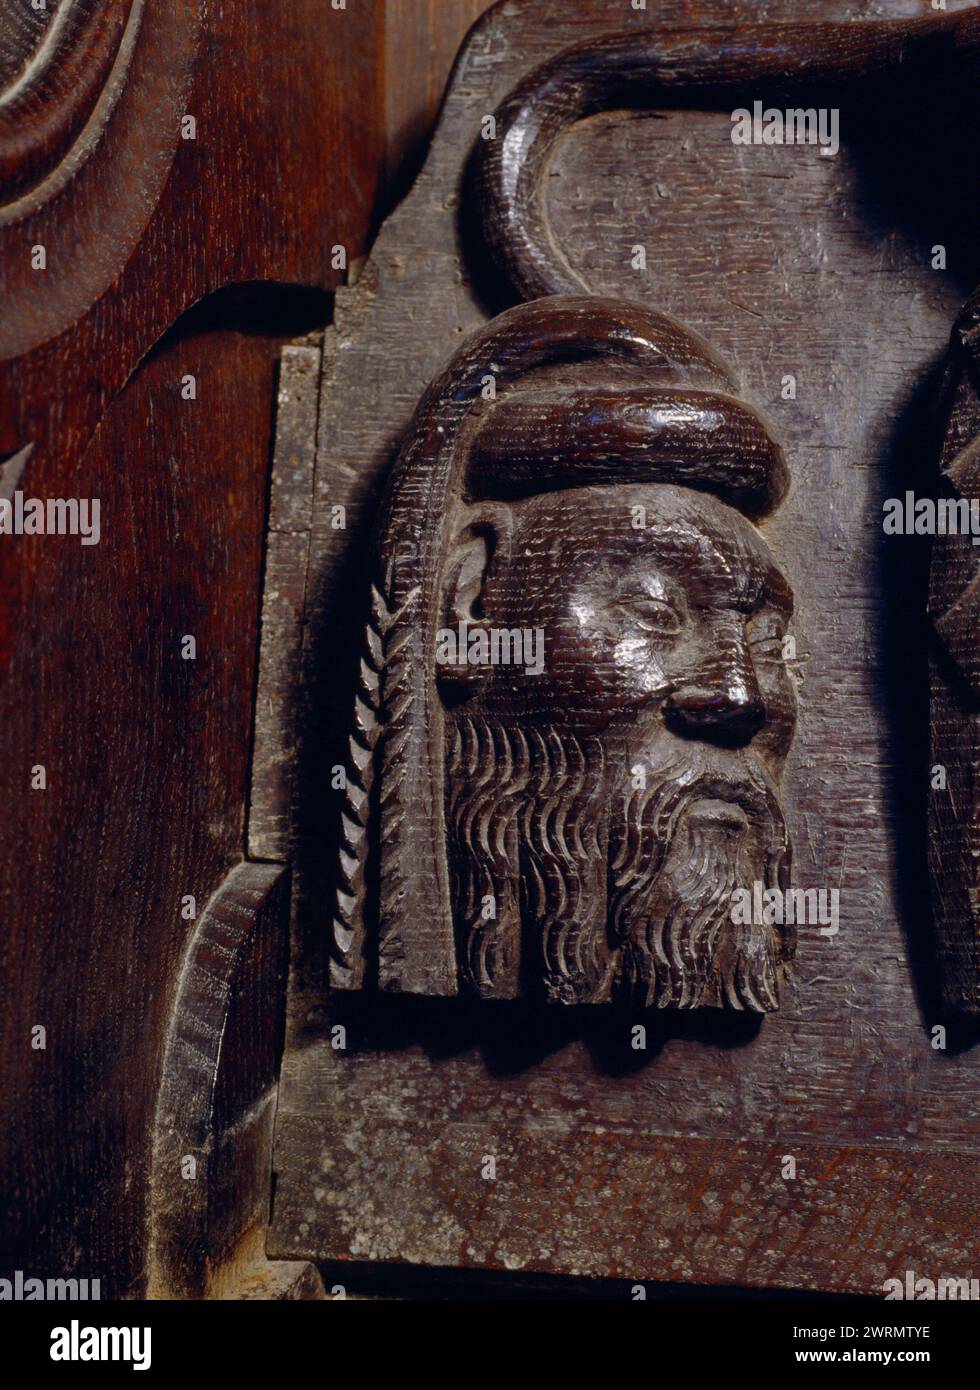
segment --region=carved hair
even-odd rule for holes
[[[605,992],[609,954],[606,936],[606,851],[596,807],[604,801],[603,750],[599,741],[537,727],[527,730],[499,721],[463,714],[453,721],[448,769],[448,831],[454,879],[453,899],[463,983],[484,997],[513,998],[521,992],[521,973],[542,985],[546,996],[554,1002],[580,1002],[597,999]],[[536,939],[524,949],[521,922],[529,921]]]

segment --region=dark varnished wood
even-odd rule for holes
[[[815,92],[829,102],[850,85],[876,88],[879,100],[900,103],[916,76],[943,71],[950,81],[974,71],[980,54],[980,15],[971,12],[874,23],[749,23],[720,32],[710,29],[652,30],[638,37],[635,30],[605,36],[564,50],[525,78],[495,111],[497,137],[479,141],[475,148],[475,193],[488,247],[504,274],[525,299],[589,288],[571,266],[549,223],[546,203],[549,159],[571,124],[600,112],[625,108],[646,110],[689,104],[724,110],[741,105],[746,93],[757,99],[787,97],[806,105]]]
[[[439,48],[400,6],[406,41],[385,40],[361,6],[319,44],[304,27],[332,15],[304,7],[215,6],[208,54],[188,77],[186,33],[169,15],[169,108],[138,106],[133,66],[114,110],[165,113],[129,127],[148,159],[102,167],[119,207],[73,190],[2,244],[21,278],[22,234],[85,230],[152,213],[128,260],[82,239],[75,269],[0,331],[54,336],[3,371],[0,447],[31,491],[96,494],[118,524],[96,566],[91,553],[2,542],[3,726],[8,729],[2,967],[6,1185],[2,1249],[12,1266],[102,1276],[108,1293],[144,1288],[151,1123],[180,971],[196,931],[176,906],[189,883],[202,904],[250,852],[285,854],[290,758],[298,775],[295,839],[300,881],[272,1249],[286,1257],[378,1260],[875,1292],[902,1271],[975,1273],[977,1076],[970,1030],[951,1027],[945,1051],[931,1042],[941,1008],[924,889],[923,569],[913,550],[878,549],[880,496],[934,455],[924,420],[951,320],[979,277],[961,176],[974,148],[969,104],[938,118],[938,145],[872,104],[840,165],[733,161],[725,125],[706,119],[697,96],[623,116],[604,105],[578,128],[578,92],[556,93],[565,137],[546,149],[547,212],[569,288],[637,301],[699,329],[734,370],[717,392],[752,403],[784,447],[794,486],[763,527],[796,588],[800,726],[782,782],[801,880],[842,886],[842,936],[833,943],[804,932],[780,1013],[756,1024],[578,1010],[327,994],[329,915],[340,807],[330,771],[343,762],[375,564],[374,533],[381,481],[403,447],[418,400],[461,345],[515,295],[513,276],[492,274],[461,178],[482,120],[565,48],[631,25],[638,53],[653,21],[696,28],[745,17],[743,1],[667,0],[643,15],[614,0],[558,8],[511,0],[472,36],[425,179],[383,236],[357,290],[343,293],[325,345],[316,506],[300,515],[273,511],[262,620],[277,642],[263,666],[269,702],[248,767],[275,363],[281,343],[310,319],[226,312],[146,351],[199,293],[254,275],[328,287],[340,277],[323,259],[345,217],[355,255],[372,209],[387,125],[389,169],[441,84],[399,70],[399,58]],[[969,1009],[975,996],[969,773],[974,761],[971,621],[941,622],[973,578],[951,553],[936,553],[934,752],[957,766],[956,808],[932,800],[934,869],[954,927],[941,946],[949,1002]],[[534,399],[519,394],[475,437],[466,507],[519,498],[571,434],[597,487],[610,464],[602,446],[626,387],[573,364]],[[74,145],[106,69],[93,27],[84,65],[60,67],[66,109],[36,108],[36,152],[12,169],[30,194]],[[907,23],[912,5],[774,1],[766,16],[846,22],[840,41],[859,54],[882,8]],[[946,465],[953,486],[973,487],[961,460],[978,427],[969,362],[955,342]],[[196,149],[173,146],[170,119],[189,80],[211,133]],[[207,652],[205,680],[159,654],[191,623]],[[188,366],[209,383],[203,411],[181,413],[174,385]],[[60,771],[46,803],[24,792],[23,771],[40,757]],[[41,32],[26,27],[0,55],[1,83],[35,45]],[[664,398],[631,384],[644,419],[693,390],[675,383]],[[120,23],[127,7],[79,3],[77,15]],[[49,1023],[49,1051],[30,1054],[24,1039],[35,1022]],[[933,241],[949,242],[949,274],[926,268]],[[650,275],[625,270],[636,240],[650,249]],[[260,1010],[241,1026],[268,1060]],[[277,1281],[269,1267],[249,1274],[255,1297]],[[798,376],[799,402],[779,398],[784,372]],[[293,690],[294,650],[304,643],[304,685]],[[800,1159],[798,1186],[781,1176],[786,1152]],[[650,442],[617,423],[624,452]],[[632,1051],[631,1027],[648,1026],[648,1050]],[[359,104],[339,109],[337,71]],[[399,89],[378,95],[384,61]],[[487,1154],[497,1157],[497,1186],[482,1176]],[[153,46],[135,52],[151,74]]]
[[[279,352],[284,342],[325,321],[328,291],[346,276],[333,247],[355,262],[369,235],[385,142],[381,15],[364,5],[340,11],[313,0],[283,7],[258,0],[203,6],[195,0],[64,0],[47,15],[71,20],[46,54],[43,24],[21,23],[7,5],[0,26],[0,154],[9,156],[0,203],[0,448],[5,492],[18,485],[30,496],[99,498],[102,542],[85,549],[74,536],[0,538],[0,706],[8,735],[1,782],[4,801],[0,1050],[6,1115],[0,1162],[5,1200],[0,1235],[5,1268],[102,1279],[103,1298],[146,1290],[153,1116],[180,971],[198,920],[181,912],[190,894],[199,912],[244,857],[267,493]],[[210,1187],[227,1236],[268,1189],[266,1138],[244,1120],[242,1152]],[[257,1015],[241,1029],[253,1061],[268,1060],[276,1041]],[[197,1279],[209,1252],[185,1246],[176,1281]],[[14,101],[10,92],[32,57],[45,57]],[[45,764],[47,790],[31,790],[30,769]],[[180,658],[184,633],[197,638],[196,660]],[[196,117],[196,140],[181,139],[182,115]],[[45,245],[46,270],[30,268],[33,245]],[[34,1025],[47,1028],[46,1050],[30,1048]],[[276,281],[269,289],[228,290],[237,282]],[[196,399],[181,395],[185,375],[196,377]],[[278,1281],[255,1275],[252,1295]]]
[[[3,1048],[8,1106],[4,1162],[7,1175],[30,1174],[30,1200],[7,1205],[3,1245],[31,1266],[102,1277],[104,1294],[138,1291],[144,1281],[151,1130],[164,1043],[183,955],[196,923],[182,914],[184,896],[195,896],[198,915],[243,852],[243,810],[246,800],[263,521],[278,339],[270,335],[203,322],[162,345],[103,419],[84,461],[51,474],[26,466],[21,485],[30,494],[98,496],[102,502],[103,534],[99,547],[81,548],[73,537],[3,538],[8,621],[0,703],[10,739],[3,773],[10,811],[3,834],[12,854],[4,881]],[[187,370],[199,376],[198,403],[180,401],[180,379]],[[37,1022],[48,1028],[47,1050],[30,1051],[30,1028]],[[30,791],[29,769],[39,762],[47,768],[47,790]],[[184,634],[197,638],[195,661],[180,658]],[[153,440],[153,450],[133,456],[140,440]]]
[[[940,1264],[971,1271],[977,1173],[977,1060],[970,1028],[951,1024],[941,1003],[925,868],[926,630],[922,552],[884,547],[880,503],[910,476],[930,487],[931,417],[951,323],[980,276],[961,174],[974,126],[954,69],[925,58],[908,91],[933,95],[913,111],[881,103],[889,76],[841,92],[843,153],[836,163],[808,151],[733,152],[727,111],[694,95],[626,113],[606,107],[581,122],[574,90],[548,158],[546,271],[557,247],[574,281],[523,286],[507,261],[488,267],[480,210],[465,176],[484,120],[566,49],[632,26],[637,52],[669,43],[660,22],[695,27],[745,17],[744,6],[666,3],[646,17],[596,0],[559,18],[518,2],[499,8],[470,36],[422,182],[383,231],[358,288],[341,296],[325,362],[308,603],[303,790],[297,840],[300,895],[276,1163],[278,1178],[271,1247],[279,1255],[684,1279],[880,1293],[884,1278]],[[763,521],[766,538],[793,578],[800,718],[781,788],[796,849],[796,881],[841,889],[841,933],[832,939],[804,929],[780,1011],[764,1019],[542,1008],[520,999],[486,1004],[327,992],[330,859],[340,800],[328,793],[331,767],[342,763],[375,570],[374,531],[384,476],[413,443],[412,412],[467,338],[525,290],[582,288],[604,297],[634,300],[694,327],[733,368],[741,397],[762,414],[781,443],[793,482],[785,502]],[[512,430],[486,440],[487,485],[472,505],[499,502],[498,484],[518,492],[545,463],[525,434],[561,437],[563,414],[544,400],[515,406]],[[858,18],[817,1],[766,7],[765,22],[848,21],[828,64],[869,59],[880,5]],[[610,384],[561,368],[553,388],[566,399]],[[927,252],[937,240],[953,248],[949,273],[932,272]],[[648,250],[646,273],[629,263],[636,242]],[[798,1161],[799,1182],[781,1176],[787,1154]],[[329,525],[335,506],[346,507],[347,531]],[[787,372],[800,388],[794,400],[780,394]],[[645,1050],[631,1044],[636,1025],[648,1029]],[[899,0],[885,14],[910,19]],[[488,1155],[504,1181],[485,1176]]]
[[[697,337],[672,320],[626,301],[556,295],[511,310],[469,341],[430,387],[412,422],[382,505],[374,583],[355,703],[339,864],[333,980],[340,987],[362,984],[367,969],[384,991],[452,995],[462,986],[491,999],[542,990],[555,1003],[595,1002],[626,994],[644,1005],[773,1009],[791,938],[762,926],[740,932],[730,920],[731,892],[746,872],[776,888],[785,885],[789,847],[775,788],[791,735],[793,702],[781,647],[793,603],[788,585],[736,503],[758,517],[783,496],[789,479],[781,452],[758,415],[734,398],[731,377]],[[439,660],[440,633],[488,644],[482,659]],[[576,391],[554,380],[562,368],[595,384]],[[670,880],[687,883],[687,902],[667,906]],[[493,667],[492,643],[507,633],[506,663]],[[513,633],[539,644],[518,656]],[[703,903],[691,884],[708,881]]]
[[[363,246],[377,184],[384,133],[377,83],[381,70],[381,17],[366,11],[354,14],[307,0],[290,7],[288,20],[264,0],[205,9],[200,0],[141,0],[131,6],[86,0],[79,8],[109,17],[128,10],[126,62],[117,57],[107,78],[97,123],[84,125],[61,159],[32,191],[0,208],[0,358],[3,362],[0,451],[8,452],[33,441],[37,457],[78,458],[106,406],[159,336],[194,302],[230,283],[269,279],[324,290],[342,281],[345,267],[334,263],[336,245],[353,261]],[[326,147],[346,168],[357,196],[334,198],[325,179],[305,178]],[[77,87],[62,83],[55,99],[36,92],[33,111],[11,112],[19,131],[36,129],[41,116],[77,99]],[[30,250],[45,246],[46,269],[34,269]],[[184,115],[196,121],[196,139],[182,138]],[[336,98],[343,72],[350,106]],[[55,74],[76,50],[55,57]]]
[[[447,79],[468,28],[493,3],[489,0],[384,0],[384,26],[386,134],[384,197],[386,208],[394,205],[409,190],[424,161],[427,144],[443,98]]]
[[[135,34],[142,18],[143,0],[124,0],[112,5],[95,0],[67,0],[56,6],[8,5],[0,22],[0,72],[5,80],[0,91],[0,197],[6,218],[11,216],[11,204],[30,196],[36,206],[53,195],[53,187],[42,187],[82,137],[85,126],[90,126],[86,143],[95,144],[101,133],[101,121],[94,111],[99,102],[111,108],[114,91],[124,85]]]

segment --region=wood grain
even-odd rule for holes
[[[980,819],[976,787],[980,738],[980,652],[977,617],[978,569],[980,558],[971,534],[937,535],[932,541],[929,587],[929,611],[935,628],[930,658],[930,792],[928,808],[929,860],[943,996],[946,1007],[954,1013],[980,1014],[980,842]],[[948,418],[941,449],[937,494],[975,507],[980,501],[980,478],[977,473],[977,442],[980,435],[980,383],[977,379],[976,348],[978,293],[973,295],[961,314],[953,331],[944,395]]]
[[[340,11],[312,0],[292,4],[77,0],[57,8],[78,18],[33,84],[12,101],[18,75],[43,49],[44,27],[2,21],[0,127],[15,178],[0,213],[0,457],[14,455],[3,483],[36,496],[99,498],[102,543],[85,549],[72,537],[4,537],[0,550],[0,704],[10,739],[2,775],[5,873],[2,898],[0,1062],[8,1116],[0,1146],[4,1202],[0,1250],[9,1267],[102,1277],[104,1297],[145,1291],[152,1117],[180,964],[196,923],[181,912],[192,895],[199,911],[243,855],[276,368],[283,343],[324,323],[328,291],[345,277],[334,246],[355,261],[369,238],[384,152],[382,16],[366,5]],[[140,12],[127,62],[113,64],[96,124],[86,115],[123,17]],[[31,791],[29,769],[44,763],[48,789]],[[47,1050],[31,1049],[33,1025],[47,1027]],[[46,246],[46,270],[30,268],[33,245]],[[196,117],[196,139],[181,139],[182,115]],[[181,638],[196,637],[196,660],[181,659]],[[291,1273],[266,1274],[279,1288],[292,1286]],[[193,400],[181,392],[186,375],[197,379]]]
[[[381,64],[380,23],[371,11],[341,11],[303,0],[284,16],[266,0],[212,7],[204,19],[200,0],[146,0],[133,55],[107,124],[83,161],[63,160],[56,171],[66,185],[58,197],[10,207],[0,223],[0,290],[6,307],[0,332],[0,359],[11,359],[3,374],[0,452],[34,441],[38,455],[78,457],[107,404],[164,331],[194,302],[230,283],[273,279],[324,291],[343,280],[344,267],[335,265],[334,247],[343,246],[349,263],[363,250],[380,171],[384,133],[373,115]],[[326,148],[344,171],[341,197],[326,178],[308,178]],[[46,270],[34,270],[30,252],[35,244],[46,247]],[[181,117],[189,113],[196,120],[196,139],[181,138]],[[268,28],[275,22],[279,41],[267,44]],[[341,71],[346,99],[338,96]]]
[[[182,964],[166,1040],[154,1127],[150,1195],[150,1238],[148,1296],[158,1298],[199,1298],[207,1296],[221,1270],[254,1232],[263,1233],[268,1213],[272,1120],[274,1112],[288,938],[288,873],[280,865],[244,862],[234,867],[201,912]]]
[[[260,649],[247,832],[248,854],[255,859],[288,860],[296,757],[295,738],[296,717],[295,702],[299,678],[310,529],[312,522],[315,442],[322,354],[318,335],[311,342],[285,346],[280,359],[276,405],[276,424],[264,566]]]
[[[353,1261],[630,1280],[734,1285],[745,1288],[808,1289],[881,1296],[885,1280],[913,1272],[974,1270],[979,1164],[976,1157],[920,1153],[912,1179],[908,1158],[888,1149],[813,1145],[800,1154],[795,1179],[782,1177],[788,1146],[775,1137],[768,1143],[576,1129],[571,1133],[534,1132],[522,1125],[404,1122],[367,1115],[358,1126],[289,1114],[281,1125],[281,1143],[301,1166],[300,1181],[283,1195],[281,1220],[271,1240],[274,1254],[288,1228],[290,1254],[318,1255],[325,1245]],[[393,1165],[394,1143],[406,1157]]]
[[[384,178],[384,208],[389,209],[406,194],[421,167],[432,128],[441,106],[449,73],[468,28],[495,0],[429,0],[384,0],[386,143]]]
[[[7,664],[0,699],[12,738],[4,773],[10,870],[4,884],[5,935],[0,956],[7,1007],[2,1024],[10,1123],[4,1130],[4,1172],[26,1184],[32,1201],[6,1207],[3,1248],[21,1251],[42,1268],[89,1270],[117,1294],[139,1285],[143,1269],[150,1121],[179,963],[194,922],[182,916],[183,898],[192,894],[199,911],[242,852],[262,544],[262,527],[277,339],[216,326],[177,335],[158,350],[104,420],[83,462],[24,473],[30,494],[100,497],[104,532],[99,547],[82,548],[73,537],[24,537],[5,541],[6,585],[17,584],[17,605],[7,602]],[[187,371],[199,377],[198,401],[182,401],[179,382]],[[30,1051],[30,1028],[36,1021],[48,1027],[47,1051]],[[45,764],[47,790],[30,791],[30,767]],[[181,659],[183,636],[196,637],[196,660]],[[155,441],[133,466],[134,440]]]
[[[51,196],[51,188],[39,188],[46,176],[52,175],[87,131],[86,144],[98,140],[103,125],[95,107],[111,105],[112,89],[124,85],[135,33],[142,17],[143,0],[125,0],[115,5],[99,0],[68,0],[56,7],[9,6],[0,31],[0,71],[10,76],[0,89],[0,197],[5,215],[10,216],[9,204],[35,190],[35,204]]]
[[[401,1242],[418,1261],[506,1266],[514,1231],[517,1259],[536,1269],[647,1270],[662,1277],[874,1291],[910,1257],[932,1272],[942,1258],[971,1274],[978,1133],[976,1031],[948,1020],[941,1001],[926,874],[926,557],[913,540],[885,544],[881,502],[912,481],[935,484],[936,404],[951,324],[980,276],[974,207],[963,195],[962,171],[977,138],[968,102],[953,80],[928,101],[897,109],[841,100],[841,155],[822,160],[814,149],[735,148],[728,112],[687,106],[597,115],[573,127],[552,154],[548,217],[569,265],[594,293],[637,300],[691,324],[735,369],[742,395],[773,421],[789,462],[792,489],[765,534],[793,570],[800,720],[783,784],[797,852],[796,883],[840,889],[840,933],[802,930],[789,998],[762,1026],[694,1019],[543,1017],[505,1002],[485,1009],[390,999],[361,1009],[326,992],[325,849],[335,842],[339,805],[328,793],[327,768],[343,759],[343,740],[369,592],[368,543],[382,480],[400,448],[418,399],[468,335],[514,299],[513,285],[490,268],[465,198],[464,172],[485,116],[555,51],[615,29],[748,18],[743,4],[665,3],[646,16],[605,0],[551,14],[515,0],[480,22],[458,67],[423,179],[383,229],[357,288],[337,296],[336,344],[325,365],[308,606],[303,780],[297,866],[301,888],[277,1156],[274,1250],[333,1259],[388,1259]],[[861,8],[811,2],[765,6],[772,20],[910,18],[923,9],[903,1]],[[772,1154],[794,1154],[809,1187],[789,1188],[767,1217]],[[553,1192],[576,1203],[581,1175],[594,1223],[585,1234],[555,1223]],[[516,1155],[503,1191],[482,1177],[476,1154]],[[713,1203],[690,1209],[702,1168],[690,1153],[711,1153]],[[607,1173],[589,1145],[620,1156],[629,1175],[603,1198]],[[939,241],[950,249],[948,272],[932,271],[929,251]],[[328,509],[346,506],[347,532],[330,531]],[[631,1029],[646,1026],[646,1049],[633,1050]],[[647,247],[646,271],[631,266],[636,245]],[[365,1211],[368,1172],[375,1174],[372,1212]],[[923,1187],[931,1194],[915,1209],[905,1198]],[[346,1051],[336,1047],[335,1024],[346,1027]],[[833,1155],[848,1181],[835,1187]]]

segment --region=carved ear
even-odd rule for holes
[[[437,643],[437,669],[440,686],[448,697],[467,698],[476,693],[485,682],[489,673],[488,664],[468,661],[470,649],[479,645],[470,638],[492,622],[492,615],[484,612],[484,593],[488,575],[510,548],[511,516],[505,507],[484,506],[469,512],[450,549],[445,571],[442,610],[443,629]]]

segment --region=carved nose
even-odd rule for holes
[[[750,661],[746,659],[733,663],[716,679],[698,680],[683,684],[674,690],[665,702],[664,713],[669,726],[685,735],[728,744],[749,742],[764,724],[765,709]]]

